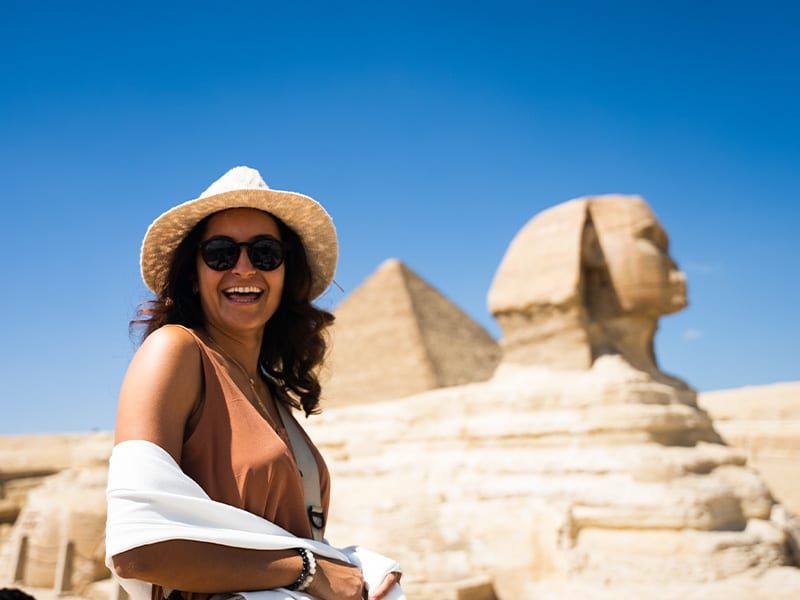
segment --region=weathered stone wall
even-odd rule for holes
[[[17,518],[30,492],[41,484],[45,478],[69,468],[77,468],[95,465],[105,465],[110,454],[114,436],[109,432],[98,432],[90,434],[60,434],[0,436],[0,524],[4,525],[0,530],[0,542],[8,533],[11,525]]]
[[[700,394],[699,403],[714,419],[715,426],[727,443],[746,452],[749,463],[759,471],[778,500],[794,513],[800,515],[800,382],[788,382],[761,386],[750,386],[736,389],[715,391]]]

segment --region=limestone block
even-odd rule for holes
[[[43,482],[46,477],[68,468],[106,464],[113,445],[113,434],[109,432],[98,432],[87,434],[20,435],[0,436],[0,522],[13,523],[19,514],[29,493]]]
[[[758,470],[773,491],[775,497],[796,513],[800,514],[800,479],[797,466],[800,462],[800,384],[795,381],[762,386],[749,386],[737,389],[706,392],[700,395],[699,402],[714,418],[716,427],[726,442],[745,451],[752,466]]]
[[[769,385],[755,386],[746,386],[734,389],[705,392],[700,395],[701,405],[718,420],[722,421],[761,420],[782,420],[790,422],[800,420],[800,382],[784,382]]]
[[[640,581],[642,573],[651,573],[654,579],[665,581],[672,579],[689,580],[700,582],[718,580],[748,571],[754,576],[770,568],[787,564],[781,541],[772,535],[765,536],[751,527],[743,532],[716,531],[701,534],[691,530],[638,531],[634,529],[616,530],[587,528],[581,531],[574,556],[574,570],[583,577],[601,579],[612,574],[616,581]]]
[[[9,479],[37,474],[50,474],[67,468],[106,464],[113,445],[113,432],[98,432],[82,434],[22,435],[0,436],[0,478]]]
[[[28,586],[50,588],[54,586],[60,547],[67,542],[71,542],[73,550],[67,585],[71,589],[79,591],[92,582],[110,576],[104,564],[104,537],[106,508],[105,489],[108,470],[104,465],[65,470],[48,478],[30,494],[24,507],[0,551],[0,556],[7,560],[15,541],[24,535],[28,540],[28,550],[23,571],[23,583]]]

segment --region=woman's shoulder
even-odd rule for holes
[[[176,324],[165,324],[154,331],[142,342],[141,349],[146,347],[151,348],[156,351],[163,351],[192,354],[197,355],[197,351],[199,338],[198,334],[190,328]]]
[[[202,364],[198,346],[190,333],[180,326],[164,326],[149,334],[134,356],[123,381],[120,394],[116,434],[117,443],[128,439],[143,439],[152,441],[166,450],[179,462],[185,423],[193,407],[200,397]]]
[[[201,365],[200,347],[198,338],[196,333],[190,329],[179,325],[173,325],[167,324],[154,331],[143,341],[134,358],[134,362],[144,363],[152,371],[164,371],[185,374],[199,369]]]
[[[200,336],[197,331],[189,327],[178,324],[164,324],[149,335],[147,339],[149,339],[155,336],[164,337],[177,340],[192,340],[196,339]]]

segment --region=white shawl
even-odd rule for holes
[[[152,584],[139,580],[119,578],[114,572],[111,556],[142,545],[175,539],[200,541],[251,549],[283,549],[301,547],[310,549],[317,555],[341,560],[360,567],[370,589],[378,587],[388,573],[401,570],[397,562],[378,554],[356,546],[338,549],[322,542],[296,537],[273,523],[244,510],[211,500],[201,487],[183,472],[171,456],[156,444],[141,439],[118,443],[113,449],[109,464],[107,494],[106,553],[105,564],[133,600],[150,600]],[[248,600],[314,600],[310,595],[281,589],[253,592],[239,592],[235,595]],[[389,595],[389,600],[406,600],[402,591],[397,584]]]

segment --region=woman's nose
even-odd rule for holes
[[[239,256],[236,263],[233,268],[234,273],[244,274],[245,273],[249,274],[254,273],[256,269],[251,262],[246,248],[242,247],[241,246]]]

